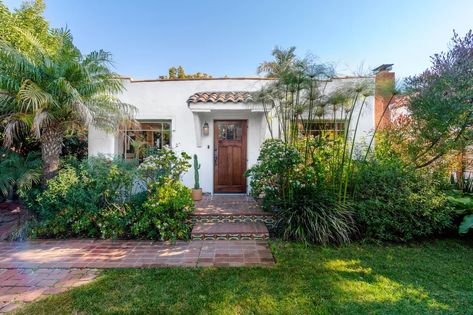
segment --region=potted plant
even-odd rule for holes
[[[198,201],[202,200],[202,188],[200,187],[199,178],[199,170],[201,166],[198,162],[198,158],[196,154],[194,154],[194,176],[195,182],[194,187],[192,190],[192,197],[194,201]]]

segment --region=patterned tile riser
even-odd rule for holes
[[[274,228],[275,221],[273,217],[269,216],[227,216],[221,215],[223,216],[210,215],[212,216],[192,216],[192,222],[195,223],[199,222],[202,223],[223,223],[227,222],[232,223],[258,222],[262,222],[266,224],[269,229]]]
[[[269,239],[269,235],[265,235],[259,234],[256,235],[252,234],[220,234],[206,235],[208,234],[201,235],[196,234],[192,235],[192,240],[198,241],[199,240],[265,240]]]

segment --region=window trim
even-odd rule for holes
[[[314,125],[319,124],[317,125],[330,124],[335,124],[335,127],[340,126],[341,126],[341,128],[335,129],[313,129],[311,128],[307,130],[309,134],[310,135],[315,137],[321,135],[323,131],[324,132],[333,132],[337,135],[339,135],[343,136],[345,132],[347,121],[345,120],[336,119],[335,121],[332,119],[314,119],[310,120],[306,119],[302,119],[301,121],[302,125],[302,129],[300,129],[300,131],[303,135],[305,132],[307,123]],[[318,133],[320,134],[315,134],[316,131],[320,132]]]
[[[122,143],[123,149],[122,156],[124,159],[128,159],[127,154],[133,154],[131,153],[127,153],[127,145],[129,142],[127,133],[130,131],[137,132],[147,131],[152,132],[161,132],[161,138],[164,133],[168,133],[169,137],[169,146],[172,146],[173,136],[173,119],[153,119],[139,120],[138,118],[137,122],[141,125],[142,124],[156,124],[161,123],[161,129],[155,128],[147,129],[137,128],[138,126],[132,128],[128,128],[128,124],[121,130],[123,134],[123,145]],[[169,129],[164,129],[164,124],[169,124]],[[162,142],[162,137],[161,140]]]

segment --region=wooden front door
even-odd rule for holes
[[[230,121],[214,121],[214,193],[246,193],[246,179],[244,175],[247,163],[247,121],[243,120],[234,120]]]

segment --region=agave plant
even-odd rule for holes
[[[9,199],[12,199],[15,190],[27,190],[31,189],[33,185],[39,183],[41,176],[41,160],[38,152],[29,152],[25,157],[19,154],[11,151],[3,150],[0,153],[0,169],[2,170],[0,173],[0,192]]]
[[[0,120],[4,127],[4,145],[8,147],[16,139],[26,132],[32,132],[38,139],[41,145],[41,154],[43,165],[43,179],[46,180],[54,176],[58,168],[63,139],[67,130],[82,128],[92,125],[105,130],[115,130],[120,123],[133,117],[135,108],[120,101],[116,95],[122,91],[123,86],[117,75],[110,70],[111,56],[108,52],[100,50],[84,56],[73,44],[72,36],[68,30],[61,30],[53,32],[59,42],[58,48],[51,52],[45,48],[39,40],[25,31],[20,30],[24,37],[35,48],[28,54],[18,50],[4,42],[0,42]]]

